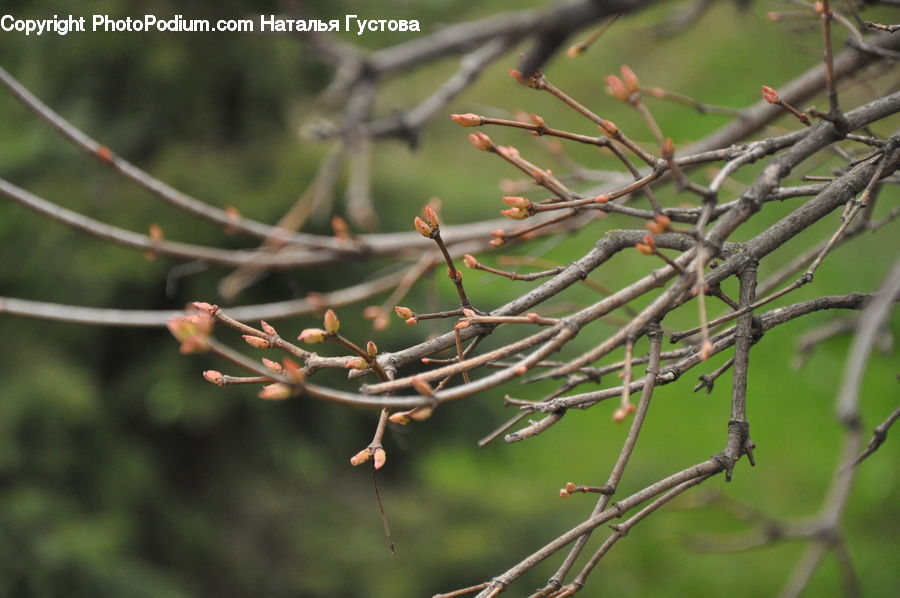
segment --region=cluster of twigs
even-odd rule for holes
[[[836,247],[894,220],[896,208],[880,223],[871,216],[881,188],[897,183],[900,135],[878,135],[872,127],[900,110],[900,93],[885,94],[849,110],[839,102],[839,83],[870,65],[895,60],[900,41],[889,26],[863,25],[886,32],[867,35],[856,14],[841,15],[826,1],[802,7],[823,29],[823,62],[777,91],[764,85],[759,103],[739,112],[654,87],[644,87],[630,67],[606,78],[609,94],[637,111],[655,142],[636,142],[645,132],[625,131],[552,83],[539,67],[574,29],[607,18],[599,31],[568,51],[571,57],[583,54],[621,13],[643,4],[584,1],[463,24],[371,55],[327,37],[315,38],[316,46],[340,66],[330,96],[349,96],[343,122],[318,134],[340,139],[297,209],[273,227],[187,196],[139,169],[62,118],[1,69],[0,82],[18,99],[100,163],[188,213],[261,240],[260,249],[226,250],[164,240],[158,230],[143,235],[101,223],[0,180],[1,195],[86,233],[155,254],[238,267],[225,292],[233,294],[259,271],[386,256],[408,264],[378,278],[307,298],[225,310],[210,303],[194,303],[188,315],[81,308],[2,298],[0,311],[99,324],[168,325],[184,352],[209,351],[250,374],[239,377],[208,369],[203,376],[216,385],[260,384],[259,398],[277,400],[301,395],[380,411],[373,438],[350,462],[380,468],[388,461],[382,438],[388,425],[403,425],[432,417],[442,404],[489,391],[518,378],[558,381],[556,390],[531,400],[505,399],[517,414],[482,441],[522,442],[558,425],[570,408],[588,409],[613,398],[612,418],[631,425],[619,456],[606,481],[597,486],[568,484],[560,494],[592,493],[600,496],[585,519],[489,581],[441,596],[496,596],[532,567],[568,548],[556,573],[532,596],[559,597],[578,593],[603,556],[637,524],[677,496],[719,474],[729,481],[743,456],[753,465],[753,443],[747,413],[747,382],[751,350],[772,328],[816,311],[836,309],[861,310],[860,317],[841,330],[856,333],[836,411],[845,431],[845,449],[821,515],[811,525],[776,527],[763,520],[767,534],[749,541],[751,546],[785,537],[807,538],[811,543],[783,594],[797,596],[824,555],[833,549],[843,563],[848,593],[856,587],[840,525],[855,466],[882,443],[898,412],[881,425],[865,453],[858,405],[860,380],[870,348],[900,291],[900,262],[876,292],[821,297],[769,309],[768,304],[814,282],[816,270]],[[418,130],[487,66],[518,42],[530,36],[536,43],[511,78],[563,103],[585,118],[585,132],[563,130],[535,114],[512,120],[467,113],[451,115],[458,124],[475,129],[470,143],[522,172],[539,190],[541,199],[503,196],[505,220],[446,227],[431,204],[414,221],[415,233],[349,236],[346,224],[336,219],[334,237],[297,233],[312,205],[331,193],[341,160],[350,160],[354,213],[366,221],[370,143],[381,136],[415,138]],[[719,369],[701,375],[696,389],[708,389],[731,371],[731,410],[722,451],[625,496],[619,487],[657,388],[674,382],[720,352],[731,356]],[[498,127],[600,148],[616,158],[626,175],[601,188],[579,189],[515,147],[496,145],[484,130]],[[482,264],[473,254],[540,236],[598,226],[599,215],[615,215],[638,226],[605,231],[593,247],[572,263],[522,275]],[[372,108],[380,77],[471,46],[458,72],[419,106],[389,119],[374,118]],[[445,333],[395,352],[381,352],[372,340],[345,337],[334,309],[391,291],[382,304],[366,309],[377,330],[386,326],[390,310],[411,326],[425,319],[445,321]],[[587,277],[620,252],[635,250],[646,256],[646,274],[592,303],[555,316],[540,315],[541,305]],[[732,123],[689,147],[676,148],[644,100],[674,100],[701,111],[735,115]],[[444,311],[424,314],[399,304],[419,276],[443,264],[459,300]],[[761,281],[757,266],[780,247],[837,210],[842,210],[839,224],[823,242]],[[542,281],[502,306],[483,305],[466,291],[463,266],[515,281]],[[257,328],[244,322],[326,310],[322,327],[303,330],[293,343],[264,320]],[[791,173],[828,148],[844,161],[831,177],[812,183],[789,181]],[[797,206],[786,216],[743,242],[733,242],[735,234],[771,201],[790,201]],[[581,353],[566,353],[569,342],[616,310],[626,315],[615,332]],[[252,349],[283,351],[284,358],[256,360],[223,344],[212,335],[217,326],[237,330]],[[354,393],[314,383],[315,372],[346,367],[352,379],[366,379]],[[667,315],[693,301],[699,326],[685,331],[665,330]],[[791,131],[754,140],[747,139],[782,114],[794,119]],[[759,161],[766,165],[739,194],[727,189],[738,172]],[[521,331],[515,340],[487,350],[481,345],[499,326]],[[616,518],[623,518],[585,560],[579,560],[594,532]],[[832,47],[834,23],[850,29],[851,46],[837,54]],[[827,93],[828,109],[801,111],[795,106],[820,92]],[[347,355],[323,358],[309,348],[321,342],[338,343]],[[656,194],[670,184],[679,192],[679,207],[667,206]],[[708,182],[693,174],[704,165],[717,165],[717,174]],[[621,371],[621,383],[594,388],[604,375]],[[739,284],[737,297],[728,296],[721,284],[733,276]],[[601,367],[596,362],[621,350],[622,358]],[[423,362],[428,369],[408,376],[403,369]],[[711,306],[721,304],[724,314],[710,319]],[[646,353],[636,350],[643,336],[650,341]],[[640,298],[649,299],[641,310],[631,306]],[[663,351],[664,335],[677,346]]]

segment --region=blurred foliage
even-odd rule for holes
[[[487,579],[586,516],[591,498],[557,499],[556,490],[566,482],[597,483],[605,479],[625,432],[602,406],[571,414],[551,432],[519,445],[475,449],[475,441],[507,417],[499,391],[443,407],[431,421],[389,432],[389,462],[379,480],[399,552],[389,556],[377,514],[369,471],[350,468],[346,459],[369,441],[376,416],[307,400],[265,404],[247,387],[214,388],[200,378],[201,370],[220,366],[204,356],[182,357],[167,332],[67,325],[0,316],[0,595],[47,597],[423,596]],[[2,33],[0,63],[37,95],[85,131],[160,178],[219,207],[231,205],[256,218],[274,222],[302,192],[328,148],[299,136],[301,125],[331,115],[314,99],[328,82],[329,70],[299,37],[244,34],[80,34],[34,37]],[[642,130],[635,116],[604,94],[602,77],[627,61],[645,82],[738,108],[756,100],[760,84],[777,86],[818,61],[818,33],[797,25],[768,23],[761,1],[744,13],[724,2],[682,36],[659,40],[651,32],[672,4],[623,20],[579,61],[556,58],[545,70],[560,86],[630,130]],[[826,342],[801,371],[790,371],[796,337],[829,317],[820,313],[769,334],[752,352],[749,406],[759,467],[739,466],[733,484],[707,483],[776,516],[795,517],[815,512],[831,476],[840,436],[831,408],[849,342],[845,337]],[[174,262],[110,246],[0,201],[0,295],[96,306],[170,310],[196,299],[215,300],[215,283],[227,271],[215,268],[182,277]],[[797,542],[737,555],[699,554],[684,546],[685,539],[739,531],[744,526],[715,511],[672,508],[641,524],[599,567],[585,596],[758,596],[777,591],[803,548]],[[0,97],[0,175],[60,204],[135,231],[158,222],[167,238],[234,247],[253,245],[183,215],[96,166],[5,94]],[[442,197],[446,222],[457,223],[496,215],[499,180],[516,174],[468,146],[464,131],[440,117],[426,131],[417,153],[397,142],[381,142],[375,155],[373,190],[384,230],[408,230],[411,218],[430,196]],[[729,395],[726,375],[710,396],[689,393],[692,377],[660,390],[621,490],[628,492],[716,452],[724,444]],[[896,596],[897,442],[892,441],[861,467],[846,521],[850,546],[867,596]],[[511,52],[445,111],[505,114],[516,107],[539,113],[554,125],[590,133],[576,114],[510,81],[503,71],[516,60]],[[419,18],[424,30],[526,4],[503,0],[476,5],[462,1],[360,3],[305,2],[312,15]],[[793,294],[791,302],[819,294],[874,290],[890,262],[874,258],[897,243],[886,230],[830,257],[811,288]],[[240,303],[272,301],[340,287],[371,275],[382,263],[273,274],[241,296]],[[247,17],[246,2],[97,0],[79,4],[77,14]],[[455,58],[388,82],[378,104],[384,114],[425,96],[456,67]],[[862,404],[868,428],[894,408],[896,362],[876,353],[869,368]],[[514,251],[563,263],[583,253],[604,229],[635,224],[612,218],[568,237],[535,242]],[[727,120],[654,101],[655,116],[680,145],[703,136]],[[345,329],[361,342],[372,336],[383,350],[395,350],[439,328],[397,326],[373,337],[357,307],[340,310]],[[492,307],[525,287],[473,273],[466,277],[477,304]],[[609,287],[628,281],[647,263],[633,251],[592,275]],[[26,19],[73,12],[71,2],[8,1],[6,12]],[[452,303],[451,286],[424,281],[405,302],[414,306]],[[491,131],[493,136],[562,171],[544,151],[517,131]],[[834,562],[825,561],[806,595],[833,595],[838,580]],[[391,45],[416,34],[385,33],[346,38],[370,48]],[[572,156],[596,168],[612,164],[589,149],[573,147]],[[831,234],[833,217],[803,233],[810,244]],[[591,302],[597,295],[585,287],[568,290],[558,301]],[[767,206],[755,230],[793,208],[787,203]],[[554,569],[554,560],[528,576],[522,587],[538,586]],[[317,319],[295,318],[277,324],[286,337]],[[847,106],[863,102],[873,90],[857,85],[844,97]],[[693,324],[693,307],[674,313],[670,326]],[[278,13],[278,3],[261,1],[250,13]],[[803,248],[795,242],[778,251],[782,262]],[[507,389],[534,398],[548,386]],[[319,219],[307,230],[327,233],[327,219]],[[663,201],[683,202],[668,190]]]

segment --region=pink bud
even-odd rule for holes
[[[299,384],[303,382],[305,378],[305,374],[300,366],[293,360],[289,357],[284,357],[282,361],[284,372],[286,376],[292,383]]]
[[[191,305],[197,310],[203,313],[210,315],[214,315],[218,310],[218,306],[205,302],[193,302]]]
[[[412,386],[416,391],[425,396],[433,396],[434,392],[430,384],[419,376],[414,376],[411,381]]]
[[[373,461],[374,459],[374,467],[376,470],[381,468],[385,465],[386,461],[386,452],[383,448],[379,447],[374,450]]]
[[[451,114],[450,117],[453,121],[462,126],[467,127],[475,127],[483,124],[483,120],[481,116],[471,113],[466,113],[464,114]]]
[[[520,220],[524,219],[528,217],[528,213],[520,209],[514,208],[499,211],[503,215],[508,218],[516,220]]]
[[[207,370],[203,372],[203,377],[208,381],[219,386],[224,386],[223,375],[221,372],[214,370]]]
[[[631,68],[626,65],[622,65],[620,69],[622,74],[622,78],[626,89],[629,93],[636,93],[639,89],[639,79]]]
[[[394,310],[397,316],[401,318],[406,319],[410,318],[414,316],[414,312],[410,309],[406,307],[402,306],[395,306]]]
[[[434,409],[429,406],[423,406],[415,408],[408,413],[409,417],[417,421],[422,421],[426,420],[432,416]]]
[[[291,387],[282,383],[274,383],[276,384],[265,385],[258,394],[259,398],[267,400],[283,400],[288,398],[291,393]]]
[[[566,489],[564,488],[559,490],[560,497],[563,498],[569,498],[570,496],[570,492]]]
[[[594,200],[595,203],[602,204],[606,203],[610,201],[610,197],[609,195],[604,193],[597,196]]]
[[[265,349],[271,346],[268,340],[259,337],[248,335],[242,335],[242,337],[248,345],[258,349]]]
[[[761,87],[763,94],[764,99],[770,104],[774,104],[778,102],[780,98],[777,92],[773,89],[767,86],[763,85]]]
[[[388,419],[393,423],[400,425],[406,425],[411,421],[406,412],[396,412],[391,414]]]
[[[346,369],[360,370],[364,370],[369,367],[368,363],[362,359],[352,359],[345,364]]]
[[[304,329],[298,337],[298,340],[310,344],[315,344],[325,341],[326,333],[324,330],[315,328],[310,328],[308,329]]]
[[[478,262],[476,258],[470,254],[465,254],[463,260],[464,264],[469,268],[474,269],[478,267]]]
[[[367,354],[371,357],[375,357],[378,353],[378,349],[376,344],[372,340],[367,342],[366,350]]]
[[[491,151],[495,147],[490,137],[483,133],[479,132],[475,133],[469,134],[469,139],[473,146],[484,151]]]
[[[602,120],[600,126],[608,135],[615,136],[620,132],[616,124],[611,121],[607,120]]]
[[[356,466],[360,465],[366,462],[370,459],[371,455],[371,451],[367,448],[360,451],[351,458],[350,461],[351,465]]]
[[[274,336],[279,336],[275,328],[263,320],[261,320],[260,323],[262,329],[267,335]]]
[[[337,334],[340,328],[340,322],[335,313],[332,309],[328,309],[325,314],[323,323],[325,330],[328,334]]]
[[[530,209],[532,205],[531,201],[525,198],[516,196],[502,196],[502,201],[509,206],[513,208],[517,208],[526,210]]]
[[[438,229],[440,226],[440,222],[437,214],[435,210],[428,204],[424,209],[425,218],[428,224],[434,229]]]
[[[281,374],[283,371],[283,366],[277,362],[264,358],[262,358],[262,362],[265,367],[272,372],[276,374]]]
[[[571,493],[576,491],[577,486],[573,483],[572,482],[568,482],[565,487],[567,491]]]
[[[614,97],[622,101],[628,101],[630,95],[628,90],[622,80],[617,75],[610,75],[606,77],[607,87],[607,92]]]
[[[422,236],[430,239],[435,231],[423,220],[417,216],[414,219],[414,227]]]

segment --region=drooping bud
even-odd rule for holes
[[[249,346],[259,349],[266,349],[272,347],[268,340],[258,337],[250,335],[242,335],[242,337]]]
[[[434,231],[425,221],[420,218],[417,215],[414,219],[414,226],[417,231],[424,237],[431,238]]]
[[[258,394],[259,398],[267,400],[283,400],[288,398],[291,393],[291,387],[282,383],[276,383],[264,386]]]
[[[385,465],[386,461],[386,452],[383,448],[379,447],[374,450],[373,461],[374,461],[373,465],[376,470],[381,468]]]
[[[395,306],[394,310],[397,316],[403,319],[408,319],[414,317],[414,312],[410,309],[406,307],[402,306]]]
[[[615,411],[612,417],[615,422],[619,423],[625,420],[629,414],[633,413],[635,409],[634,405],[631,402],[626,405],[621,407]]]
[[[368,341],[366,346],[366,350],[367,354],[371,357],[375,357],[378,353],[378,349],[376,344],[372,341]]]
[[[396,424],[401,425],[407,425],[411,420],[408,416],[408,412],[395,412],[388,417],[389,421]]]
[[[326,331],[316,328],[311,328],[307,329],[304,329],[298,337],[298,340],[310,344],[316,344],[324,341],[326,336]]]
[[[277,362],[270,360],[266,358],[262,358],[262,362],[265,367],[272,372],[276,374],[281,374],[283,371],[283,366]]]
[[[440,229],[440,222],[437,214],[435,210],[430,205],[426,205],[424,209],[424,213],[426,221],[433,229]]]
[[[483,120],[481,116],[471,113],[466,113],[464,114],[451,114],[450,117],[453,121],[462,126],[467,127],[475,127],[483,124]]]
[[[477,148],[486,151],[491,151],[495,147],[490,137],[483,133],[479,132],[475,133],[472,133],[468,135],[470,142]]]
[[[367,448],[360,451],[351,458],[350,462],[352,466],[357,466],[362,464],[368,461],[371,457],[371,451]]]
[[[622,78],[626,89],[629,93],[636,93],[639,89],[639,79],[632,69],[626,65],[622,65],[620,69],[622,74]]]
[[[775,90],[770,87],[763,85],[761,88],[763,93],[763,97],[768,103],[773,104],[777,103],[780,99],[779,95]]]
[[[340,322],[335,313],[332,309],[328,309],[324,315],[323,322],[324,328],[327,333],[332,335],[337,334],[340,328]]]
[[[203,377],[208,381],[219,386],[224,386],[223,378],[223,374],[221,372],[214,370],[207,370],[203,372]]]
[[[630,95],[628,90],[622,80],[617,75],[610,75],[606,77],[607,87],[607,92],[612,96],[622,101],[628,101]]]

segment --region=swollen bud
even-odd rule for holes
[[[713,345],[711,341],[708,340],[703,343],[699,353],[699,356],[702,361],[705,361],[711,357],[713,353]]]
[[[602,120],[600,126],[608,135],[615,136],[619,134],[619,130],[616,124],[611,121],[607,120]]]
[[[494,149],[494,145],[490,137],[483,133],[479,132],[477,133],[473,133],[468,135],[470,142],[477,148],[486,151],[490,151]]]
[[[374,459],[374,467],[376,470],[382,468],[386,462],[386,452],[383,448],[379,447],[374,450],[373,461]]]
[[[360,465],[366,462],[370,459],[371,455],[371,451],[367,448],[360,451],[351,458],[350,461],[351,465],[356,466]]]
[[[503,215],[508,218],[516,220],[520,220],[524,219],[528,217],[528,212],[517,208],[512,208],[508,209],[499,211]]]
[[[376,345],[372,340],[367,342],[366,350],[367,354],[371,357],[375,357],[378,353],[378,349]]]
[[[622,80],[617,75],[610,75],[606,77],[607,87],[607,92],[614,97],[622,101],[628,101],[630,95],[628,90]]]
[[[433,396],[434,392],[430,384],[419,376],[414,376],[411,381],[413,388],[421,394],[425,396]]]
[[[505,196],[501,198],[505,204],[511,207],[520,209],[527,210],[531,209],[532,205],[531,201],[523,197],[515,196]]]
[[[298,384],[303,382],[305,378],[305,374],[299,364],[297,363],[289,357],[285,357],[282,359],[284,374],[292,383]]]
[[[242,337],[248,345],[258,349],[265,349],[271,346],[268,340],[261,338],[249,335],[242,335]]]
[[[272,372],[276,374],[281,374],[283,371],[283,366],[277,362],[264,358],[262,358],[262,362],[265,367]]]
[[[267,335],[272,336],[279,336],[275,328],[263,320],[261,320],[260,323],[262,329]]]
[[[291,387],[282,383],[275,383],[263,387],[259,394],[258,393],[259,398],[267,400],[283,400],[288,398],[291,393]]]
[[[439,229],[440,223],[436,211],[428,204],[424,209],[425,218],[428,224],[434,229]]]
[[[476,258],[470,254],[465,254],[463,260],[464,263],[468,268],[473,269],[477,268],[478,262]]]
[[[411,421],[408,416],[408,412],[395,412],[389,416],[388,420],[393,423],[400,425],[407,425]]]
[[[208,381],[219,386],[224,386],[223,375],[221,372],[214,370],[207,370],[203,372],[203,377]]]
[[[365,360],[357,358],[349,361],[345,364],[345,369],[361,370],[366,370],[369,366]]]
[[[408,319],[414,317],[414,312],[410,309],[406,307],[402,306],[395,306],[394,310],[397,316],[404,319]]]
[[[764,99],[771,104],[775,104],[779,102],[780,98],[777,92],[773,89],[767,86],[763,85],[761,87],[763,94]]]
[[[430,226],[423,220],[417,216],[414,219],[414,224],[415,228],[422,236],[427,238],[431,238],[434,231],[432,227]]]
[[[628,92],[633,93],[637,92],[639,89],[639,79],[631,68],[626,65],[622,65],[620,69],[621,70],[624,86]]]
[[[462,126],[467,127],[474,127],[482,125],[483,121],[481,116],[471,113],[466,113],[464,114],[451,114],[450,117],[453,121]]]
[[[298,340],[310,344],[315,344],[325,341],[326,331],[316,328],[310,328],[308,329],[304,329],[298,337]]]
[[[323,323],[325,330],[328,334],[337,334],[340,328],[340,322],[335,313],[332,309],[328,309],[325,314]]]

